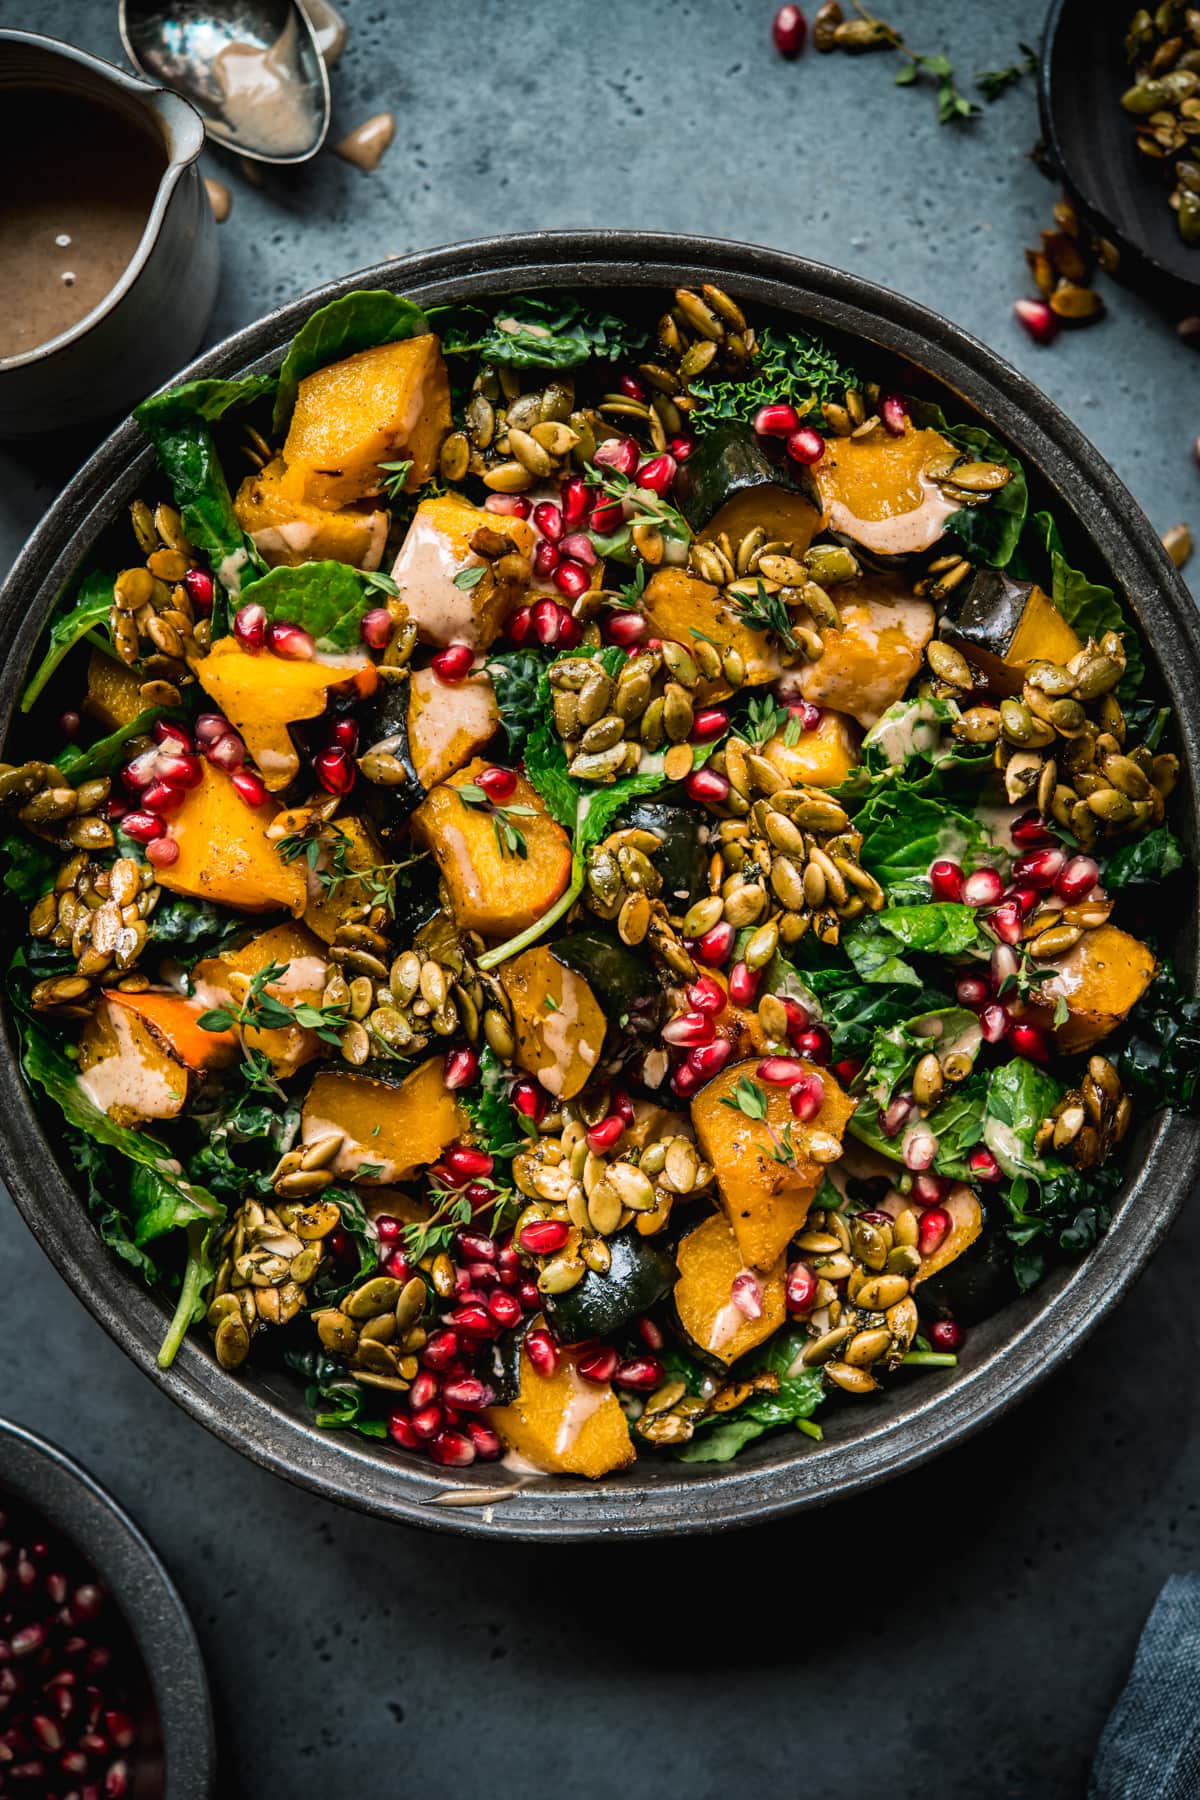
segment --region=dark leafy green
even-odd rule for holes
[[[486,363],[525,368],[571,368],[593,360],[616,361],[631,356],[643,340],[624,319],[590,306],[575,295],[518,294],[487,308],[473,305],[458,307],[442,334],[442,349],[447,356],[478,355]]]
[[[1187,995],[1169,963],[1163,967],[1130,1014],[1128,1039],[1118,1058],[1118,1069],[1123,1085],[1147,1108],[1167,1107],[1186,1113],[1200,1112],[1200,1000]]]
[[[1006,1234],[1010,1242],[1013,1273],[1022,1292],[1040,1282],[1056,1252],[1078,1256],[1092,1247],[1107,1229],[1112,1216],[1109,1201],[1122,1182],[1122,1172],[1112,1164],[1084,1173],[1064,1165],[1057,1165],[1057,1172],[1038,1182],[1027,1176],[1017,1177],[1002,1192],[1008,1216]]]
[[[749,424],[760,407],[770,402],[784,402],[800,407],[814,403],[805,420],[820,430],[826,429],[819,407],[826,402],[843,404],[847,389],[861,386],[859,374],[824,343],[804,332],[783,332],[769,326],[760,334],[758,358],[751,373],[744,379],[724,378],[692,380],[688,390],[696,404],[691,419],[702,428],[725,420]]]
[[[1138,839],[1124,845],[1108,860],[1102,875],[1103,886],[1111,893],[1131,885],[1161,882],[1184,866],[1184,853],[1179,841],[1168,827],[1160,826]]]
[[[284,1353],[284,1363],[306,1381],[306,1402],[314,1413],[316,1425],[326,1429],[351,1429],[363,1436],[375,1439],[386,1438],[387,1432],[386,1421],[369,1413],[367,1391],[347,1376],[344,1365],[319,1350],[289,1350]]]
[[[160,466],[169,483],[189,542],[209,560],[220,591],[212,616],[213,636],[220,637],[228,628],[227,590],[236,588],[242,571],[260,569],[263,565],[251,541],[245,535],[236,516],[228,484],[206,420],[194,414],[168,423],[139,408],[135,413],[155,447]]]
[[[165,893],[149,920],[149,940],[162,949],[186,969],[204,957],[214,955],[245,930],[245,920],[211,903]]]
[[[134,415],[145,429],[152,424],[158,428],[173,427],[186,420],[198,418],[210,423],[220,420],[229,410],[247,405],[276,391],[277,379],[267,374],[226,380],[206,378],[184,383],[151,396],[138,406]]]
[[[1007,1176],[1042,1176],[1050,1165],[1036,1149],[1034,1140],[1038,1128],[1051,1111],[1063,1092],[1061,1084],[1045,1070],[1024,1058],[1015,1059],[993,1070],[989,1080],[984,1137],[987,1145]]]
[[[983,505],[961,509],[946,521],[946,532],[955,537],[971,560],[1002,569],[1011,562],[1019,545],[1028,512],[1028,489],[1023,466],[1012,452],[983,427],[949,424],[940,408],[928,402],[912,402],[910,408],[915,423],[940,431],[956,448],[974,459],[1002,463],[1010,469],[1012,478]]]
[[[504,1065],[488,1046],[481,1051],[479,1087],[463,1091],[459,1099],[470,1119],[476,1141],[497,1159],[511,1159],[522,1147],[521,1134],[516,1127],[516,1116],[510,1103],[511,1075]]]
[[[986,1101],[986,1076],[976,1073],[947,1091],[945,1098],[928,1114],[926,1123],[938,1141],[933,1167],[934,1172],[952,1179],[965,1180],[971,1176],[967,1158],[982,1138]],[[880,1128],[880,1109],[873,1097],[863,1099],[847,1126],[852,1135],[892,1162],[903,1164],[904,1132],[889,1138]]]
[[[358,571],[339,561],[321,561],[275,568],[259,578],[242,586],[240,604],[262,604],[270,622],[288,622],[308,631],[316,641],[318,649],[337,654],[361,647],[361,618],[378,603],[377,596]]]
[[[495,653],[486,665],[495,689],[501,721],[513,760],[522,758],[529,737],[540,718],[539,686],[544,660],[534,651],[518,649]]]
[[[1130,622],[1112,587],[1092,582],[1068,563],[1058,527],[1050,512],[1040,511],[1031,516],[1021,544],[1021,565],[1024,578],[1044,578],[1049,570],[1049,589],[1055,605],[1081,638],[1099,637],[1107,630],[1122,634],[1127,666],[1121,686],[1122,695],[1136,691],[1145,676],[1145,662],[1139,635]]]
[[[884,908],[880,913],[864,915],[843,937],[843,946],[857,974],[866,983],[892,982],[921,987],[923,978],[903,956],[904,950],[952,957],[983,944],[977,909],[963,905],[942,902]]]
[[[70,744],[57,757],[56,766],[69,777],[73,786],[78,787],[82,782],[114,774],[125,760],[125,747],[131,738],[147,734],[161,717],[183,718],[182,714],[163,707],[152,707],[141,712],[129,724],[122,726],[85,748]]]
[[[757,1356],[746,1360],[744,1367],[748,1375],[771,1371],[779,1377],[778,1391],[757,1393],[733,1411],[702,1421],[694,1438],[677,1452],[678,1460],[690,1463],[722,1463],[732,1460],[744,1446],[775,1427],[809,1421],[827,1395],[822,1371],[807,1367],[794,1375],[788,1372],[808,1339],[802,1331],[784,1330],[776,1334]]]
[[[854,823],[864,836],[859,858],[866,869],[881,883],[890,902],[902,904],[929,900],[928,870],[934,860],[946,856],[968,867],[995,859],[979,820],[948,805],[945,800],[919,795],[909,786],[898,781],[879,787],[857,812]]]
[[[113,577],[100,571],[92,571],[83,580],[73,600],[60,611],[51,624],[48,647],[21,695],[21,712],[29,712],[58,667],[71,650],[91,632],[103,628],[106,634],[113,600]]]
[[[415,303],[385,290],[358,290],[342,297],[313,313],[294,337],[280,368],[272,428],[278,434],[284,431],[290,419],[301,380],[319,368],[368,348],[420,335],[431,329],[426,314]]]
[[[3,885],[6,890],[27,906],[32,904],[52,885],[59,862],[43,842],[14,825],[0,840],[0,855],[4,863]]]

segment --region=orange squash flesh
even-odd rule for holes
[[[331,943],[348,912],[370,901],[370,890],[366,883],[353,875],[333,888],[317,879],[309,883],[308,901],[304,914],[304,925],[327,945]],[[333,823],[338,862],[348,870],[367,872],[384,864],[387,860],[377,837],[369,822],[355,815],[339,813]],[[324,853],[318,866],[323,869],[329,862],[329,855]]]
[[[296,566],[307,561],[334,560],[369,571],[379,568],[389,529],[389,514],[383,509],[342,508],[331,512],[302,499],[303,469],[288,470],[279,456],[241,482],[233,504],[239,522],[269,566]]]
[[[302,498],[321,508],[334,509],[382,492],[385,478],[378,465],[384,461],[411,460],[405,488],[412,493],[433,473],[442,440],[451,428],[449,381],[438,338],[430,334],[372,347],[311,373],[300,382],[283,458],[289,473],[296,472]]]
[[[1084,934],[1078,943],[1062,957],[1047,965],[1055,973],[1038,988],[1039,1003],[1026,1009],[1025,1018],[1052,1032],[1060,1051],[1077,1052],[1089,1049],[1117,1028],[1153,979],[1157,966],[1151,951],[1139,939],[1108,923]],[[1065,1002],[1069,1017],[1060,1025],[1054,1026],[1054,1013],[1059,1000]]]
[[[445,780],[479,754],[499,728],[500,714],[491,677],[483,671],[454,686],[441,681],[433,668],[414,670],[409,680],[408,731],[409,754],[418,780],[426,790]]]
[[[497,580],[492,565],[471,549],[471,539],[481,528],[507,537],[521,555],[531,554],[536,535],[528,522],[514,517],[498,517],[453,492],[420,502],[391,571],[410,621],[416,624],[421,641],[434,647],[463,642],[480,651],[490,646],[499,635],[507,616],[522,595],[514,583]],[[466,588],[455,580],[469,570],[483,570]]]
[[[303,912],[308,897],[303,859],[285,865],[266,833],[276,813],[271,803],[250,807],[239,796],[229,777],[205,762],[199,783],[189,791],[182,806],[171,816],[171,832],[181,852],[175,862],[155,870],[160,885],[172,891],[246,912],[260,912],[285,908],[297,915]]]
[[[168,1049],[173,1056],[193,1071],[200,1072],[228,1066],[238,1057],[237,1035],[232,1031],[211,1032],[204,1029],[197,1022],[203,1007],[193,1000],[178,994],[151,990],[140,993],[129,993],[118,990],[103,990],[108,1003],[133,1013]]]
[[[237,950],[229,950],[199,963],[193,973],[193,986],[212,1004],[242,1005],[252,977],[269,965],[282,965],[286,972],[278,981],[267,984],[264,992],[281,1003],[293,1006],[302,1002],[321,1005],[327,969],[323,944],[299,923],[288,921],[256,936]],[[315,1032],[300,1025],[267,1028],[249,1027],[240,1033],[247,1049],[266,1056],[277,1079],[287,1079],[321,1053],[322,1042]]]
[[[734,650],[742,656],[746,669],[745,686],[759,685],[775,680],[782,667],[777,647],[766,634],[749,629],[717,588],[679,569],[668,567],[657,570],[646,584],[641,607],[652,636],[675,640],[690,650],[697,632],[710,639],[721,651]],[[697,698],[706,702],[727,697],[733,691],[727,683],[719,679],[702,681],[696,690]]]
[[[346,1139],[332,1166],[336,1173],[359,1182],[393,1184],[402,1182],[436,1161],[448,1146],[469,1134],[471,1122],[444,1081],[444,1057],[437,1053],[395,1086],[347,1070],[320,1071],[314,1078],[302,1110],[301,1139],[305,1144],[339,1129]]]
[[[196,676],[219,710],[237,730],[270,792],[286,787],[299,770],[299,758],[288,728],[292,724],[320,716],[325,711],[331,690],[353,681],[359,693],[369,693],[378,679],[366,653],[348,655],[335,662],[285,659],[268,653],[246,651],[232,636],[219,639],[195,666]]]
[[[146,707],[140,692],[140,683],[133,671],[102,651],[94,648],[90,651],[84,712],[108,731],[114,731],[133,722]]]
[[[504,804],[531,808],[533,812],[514,816],[512,822],[525,838],[525,857],[501,849],[491,812],[462,801],[458,789],[473,783],[485,763],[478,758],[431,791],[412,817],[413,836],[432,851],[440,872],[457,926],[502,940],[532,926],[562,896],[570,881],[571,853],[569,837],[545,809],[535,789],[519,775],[513,797]]]
[[[520,1354],[518,1395],[509,1405],[487,1409],[485,1416],[506,1447],[543,1472],[595,1478],[633,1463],[636,1454],[624,1413],[609,1383],[590,1383],[577,1373],[578,1351],[562,1347],[556,1372],[548,1378],[537,1374],[523,1346]]]
[[[789,684],[805,699],[818,706],[835,708],[869,727],[904,693],[921,666],[924,648],[934,633],[935,616],[932,604],[913,597],[907,586],[894,578],[871,573],[836,590],[842,628],[821,630],[825,650],[819,660],[799,666],[789,677]]]
[[[822,711],[819,723],[810,731],[801,732],[794,743],[788,743],[786,729],[776,734],[764,747],[762,753],[794,787],[835,788],[845,781],[859,761],[860,730],[854,721],[838,711],[828,709]]]
[[[79,1041],[79,1066],[81,1082],[90,1098],[119,1125],[136,1128],[153,1121],[174,1118],[182,1112],[196,1081],[196,1073],[174,1052],[164,1037],[137,1011],[104,994],[85,1023]]]
[[[783,541],[791,546],[793,555],[802,556],[809,547],[821,521],[820,511],[806,495],[769,483],[738,490],[719,510],[698,535],[703,540],[712,540],[725,533],[734,545],[751,530],[761,526],[769,541]]]
[[[840,1139],[854,1107],[828,1069],[805,1063],[805,1073],[820,1075],[825,1095],[816,1119],[804,1125],[792,1115],[786,1089],[764,1083],[757,1076],[758,1058],[731,1064],[702,1089],[692,1102],[692,1118],[701,1150],[716,1172],[720,1197],[743,1258],[754,1269],[770,1269],[803,1224],[825,1168],[806,1153],[809,1139],[815,1131]],[[751,1119],[735,1105],[726,1105],[743,1077],[749,1079],[766,1096],[767,1114],[764,1120]],[[775,1153],[789,1131],[795,1162],[779,1161]]]
[[[501,965],[500,981],[511,1004],[516,1038],[516,1064],[536,1078],[547,1091],[562,1100],[571,1099],[585,1087],[599,1061],[608,1021],[585,979],[556,959],[548,948],[537,946]]]
[[[701,1350],[729,1365],[769,1338],[784,1322],[786,1311],[785,1284],[786,1259],[782,1254],[768,1271],[748,1270],[739,1242],[725,1215],[718,1212],[705,1219],[681,1240],[676,1255],[680,1276],[674,1287],[675,1308],[684,1331]],[[749,1318],[732,1299],[733,1282],[744,1273],[756,1274],[763,1306],[760,1318]]]
[[[937,432],[910,427],[898,438],[881,427],[863,437],[828,437],[823,456],[811,471],[824,507],[823,524],[848,536],[878,554],[913,554],[927,549],[942,536],[946,519],[959,507],[924,473],[930,465],[958,455],[953,446]]]

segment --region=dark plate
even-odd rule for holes
[[[163,1306],[97,1239],[52,1128],[41,1123],[11,1055],[0,1060],[0,1161],[18,1206],[42,1245],[85,1304],[149,1377],[228,1444],[312,1491],[387,1516],[472,1534],[556,1539],[714,1530],[818,1505],[912,1468],[999,1415],[1073,1352],[1144,1267],[1200,1169],[1200,1124],[1168,1115],[1144,1122],[1128,1150],[1131,1175],[1107,1236],[1093,1253],[974,1330],[958,1371],[929,1373],[878,1401],[830,1411],[820,1446],[793,1434],[768,1438],[725,1467],[649,1462],[601,1482],[545,1481],[487,1512],[430,1504],[445,1490],[491,1485],[504,1476],[493,1464],[456,1472],[311,1424],[297,1380],[262,1368],[234,1376],[220,1370],[203,1338],[191,1337],[166,1374],[154,1362],[166,1315]],[[961,330],[911,301],[854,276],[768,250],[680,236],[592,231],[499,238],[436,250],[350,275],[253,325],[192,365],[188,375],[226,376],[274,365],[285,343],[314,308],[357,286],[387,286],[431,305],[454,298],[560,284],[637,293],[714,279],[756,312],[842,336],[886,383],[940,397],[960,413],[975,413],[1021,450],[1037,504],[1054,507],[1077,561],[1108,571],[1129,597],[1149,646],[1156,681],[1176,711],[1182,775],[1176,799],[1179,828],[1193,851],[1197,840],[1195,773],[1200,766],[1200,618],[1147,518],[1084,436],[1030,383]],[[30,541],[0,596],[0,652],[6,663],[0,718],[10,760],[22,754],[12,717],[20,680],[54,600],[128,502],[153,481],[152,456],[137,428],[128,422],[112,435],[64,492]],[[1194,969],[1198,924],[1195,906],[1179,907],[1172,950],[1185,969]]]
[[[1066,188],[1089,224],[1116,245],[1121,254],[1118,278],[1142,290],[1158,305],[1177,316],[1200,307],[1200,246],[1188,246],[1181,238],[1166,199],[1171,188],[1161,165],[1153,162],[1135,148],[1135,118],[1120,107],[1120,96],[1131,85],[1131,72],[1124,53],[1124,40],[1135,6],[1132,0],[1053,0],[1045,28],[1039,78],[1039,100],[1043,139]]]
[[[0,1506],[6,1491],[42,1515],[93,1565],[121,1610],[146,1668],[159,1718],[165,1765],[164,1800],[209,1800],[214,1776],[215,1748],[209,1692],[201,1653],[188,1615],[163,1563],[133,1521],[88,1473],[51,1444],[16,1424],[0,1419]]]

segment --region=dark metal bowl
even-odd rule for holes
[[[165,1800],[209,1800],[215,1769],[215,1741],[209,1693],[202,1657],[190,1619],[162,1561],[129,1516],[93,1477],[56,1447],[17,1424],[0,1419],[0,1508],[7,1493],[37,1513],[73,1544],[83,1558],[94,1567],[119,1608],[142,1661],[158,1718],[163,1764],[162,1786],[146,1772],[145,1791],[162,1792]],[[143,1776],[135,1776],[135,1794],[143,1788]]]
[[[446,1489],[494,1484],[495,1465],[454,1472],[311,1425],[298,1381],[272,1371],[222,1372],[202,1338],[187,1341],[169,1373],[155,1366],[165,1309],[98,1240],[50,1129],[38,1118],[11,1055],[0,1064],[0,1160],[18,1206],[43,1247],[93,1314],[149,1376],[220,1438],[307,1489],[381,1515],[479,1535],[559,1539],[704,1531],[774,1517],[857,1491],[919,1464],[998,1416],[1072,1353],[1135,1279],[1161,1239],[1200,1168],[1200,1124],[1167,1114],[1143,1123],[1129,1149],[1130,1176],[1108,1233],[1096,1249],[975,1329],[957,1371],[929,1372],[876,1401],[830,1411],[820,1446],[797,1436],[773,1435],[724,1467],[643,1461],[630,1472],[599,1481],[549,1480],[488,1511],[430,1505]],[[428,304],[552,284],[636,292],[715,279],[756,311],[841,336],[880,374],[984,419],[1021,451],[1037,502],[1055,508],[1077,557],[1108,571],[1138,617],[1163,696],[1174,708],[1183,773],[1177,793],[1178,826],[1194,856],[1197,836],[1195,773],[1200,767],[1200,623],[1185,588],[1139,506],[1079,431],[1031,384],[964,332],[916,304],[859,278],[769,250],[679,236],[592,231],[499,238],[441,249],[363,270],[271,314],[196,362],[187,373],[220,377],[269,367],[312,308],[361,285],[393,288]],[[99,534],[152,478],[152,456],[136,426],[126,423],[112,435],[64,492],[31,540],[0,596],[0,650],[8,669],[0,728],[8,734],[21,677],[55,598],[88,556]],[[1171,950],[1185,969],[1194,969],[1198,918],[1190,905],[1171,924]]]

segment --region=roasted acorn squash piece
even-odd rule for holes
[[[304,914],[304,925],[326,944],[332,943],[339,927],[351,911],[371,902],[373,888],[354,874],[343,880],[336,880],[338,871],[361,871],[365,874],[384,864],[387,859],[369,822],[355,814],[338,814],[329,827],[333,842],[332,848],[321,851],[316,870],[308,883],[308,900]],[[296,809],[294,814],[280,814],[275,829],[295,819],[289,830],[296,831],[309,809]]]
[[[481,529],[507,537],[521,555],[529,555],[536,537],[526,520],[497,515],[475,506],[454,492],[420,502],[391,571],[408,614],[424,643],[443,647],[457,641],[483,651],[499,636],[509,612],[516,606],[524,590],[513,581],[497,579],[491,562],[471,550],[471,538]],[[478,568],[483,573],[467,587],[455,580]]]
[[[409,680],[407,723],[409,755],[418,781],[426,790],[446,779],[478,754],[499,729],[500,715],[491,678],[483,671],[458,684],[443,683],[432,668],[414,671]]]
[[[1039,1003],[1027,1008],[1025,1017],[1052,1031],[1059,1050],[1075,1053],[1090,1048],[1118,1027],[1154,978],[1157,965],[1151,951],[1139,939],[1109,923],[1086,932],[1071,950],[1051,963],[1041,965],[1054,971],[1051,978],[1038,986]],[[1069,1015],[1063,1024],[1054,1026],[1054,1014],[1058,1001],[1064,1001]]]
[[[899,437],[880,427],[863,437],[829,437],[821,460],[811,470],[824,507],[823,525],[878,555],[909,555],[927,550],[943,535],[947,519],[960,508],[926,472],[932,466],[948,467],[959,452],[939,432],[908,427]]]
[[[328,973],[323,944],[299,923],[289,921],[259,934],[236,950],[228,949],[197,964],[192,976],[193,988],[207,1006],[242,1006],[252,977],[271,964],[282,965],[286,972],[263,991],[282,1004],[293,1006],[301,1002],[320,1006]],[[287,1079],[321,1052],[321,1041],[315,1031],[296,1025],[273,1028],[248,1027],[240,1033],[247,1050],[266,1056],[277,1079]]]
[[[292,660],[262,652],[247,651],[232,637],[223,637],[194,665],[198,680],[218,708],[240,734],[269,791],[279,791],[299,772],[299,758],[288,726],[323,714],[331,690],[353,680],[363,694],[373,690],[378,678],[366,653],[348,655],[332,661]]]
[[[770,1268],[802,1225],[825,1167],[807,1153],[811,1136],[817,1132],[840,1141],[854,1107],[829,1070],[805,1063],[805,1073],[820,1075],[825,1094],[821,1109],[811,1123],[801,1123],[792,1114],[786,1089],[759,1081],[757,1058],[730,1064],[702,1089],[692,1102],[692,1117],[701,1151],[716,1172],[719,1194],[743,1258],[754,1268]],[[749,1079],[767,1099],[766,1119],[750,1118],[732,1101],[740,1080]],[[781,1161],[776,1153],[789,1131],[795,1162]]]
[[[132,670],[104,652],[94,648],[90,652],[84,712],[108,731],[115,731],[133,722],[147,707],[141,696],[139,680]]]
[[[396,1085],[349,1071],[320,1071],[314,1078],[303,1106],[300,1138],[305,1144],[339,1130],[346,1138],[332,1166],[336,1173],[357,1182],[395,1184],[408,1179],[438,1159],[447,1147],[470,1133],[470,1122],[453,1093],[444,1086],[444,1056],[435,1053]]]
[[[862,725],[870,727],[892,703],[900,699],[921,666],[924,649],[933,634],[935,610],[928,602],[912,597],[904,585],[889,577],[867,574],[857,581],[838,588],[836,595],[841,621],[841,629],[821,629],[824,651],[817,661],[787,671],[786,689],[821,707],[830,707],[854,717]]]
[[[512,1008],[518,1066],[536,1078],[546,1090],[560,1100],[570,1100],[584,1088],[599,1062],[607,1027],[606,1018],[586,980],[555,957],[549,948],[537,946],[503,964],[498,975]]]
[[[634,1462],[635,1453],[626,1418],[610,1384],[586,1381],[576,1370],[577,1351],[560,1349],[558,1370],[548,1378],[537,1374],[522,1344],[519,1363],[519,1385],[516,1397],[509,1405],[489,1408],[485,1416],[508,1449],[546,1473],[582,1475],[593,1479]]]
[[[171,832],[180,850],[176,862],[156,869],[159,884],[172,891],[246,912],[262,912],[285,908],[297,915],[303,912],[308,898],[304,860],[284,864],[267,834],[276,812],[272,803],[251,807],[242,800],[229,777],[205,762],[199,783],[188,791],[182,806],[171,816]]]
[[[677,1273],[674,1261],[661,1245],[629,1228],[607,1239],[611,1266],[603,1273],[590,1268],[573,1288],[545,1300],[546,1313],[561,1341],[570,1344],[581,1343],[627,1329],[669,1291]]]
[[[180,995],[152,990],[138,994],[105,990],[80,1037],[79,1066],[87,1094],[118,1124],[135,1127],[146,1122],[178,1116],[196,1086],[210,1070],[229,1065],[238,1055],[237,1040],[233,1032],[206,1032],[197,1023],[202,1006]]]
[[[941,631],[949,643],[957,647],[980,673],[990,691],[1007,696],[1020,692],[1029,663],[1042,660],[1065,666],[1083,647],[1080,639],[1043,589],[1034,583],[1018,582],[1000,570],[980,570],[961,588],[961,599],[954,595]]]
[[[371,347],[313,372],[301,380],[283,454],[288,473],[296,473],[302,498],[321,508],[334,509],[382,492],[385,477],[379,466],[383,461],[410,460],[412,465],[405,486],[412,493],[433,474],[442,440],[451,428],[449,381],[438,338],[429,334]]]
[[[726,530],[734,543],[754,526],[762,524],[769,539],[785,539],[806,549],[820,520],[819,510],[810,495],[799,492],[794,482],[800,471],[780,454],[773,459],[760,439],[744,424],[725,424],[704,432],[676,477],[674,494],[677,504],[694,531],[704,537],[714,537]]]
[[[861,734],[854,721],[837,711],[826,709],[813,729],[800,732],[791,743],[788,730],[779,731],[764,747],[761,753],[779,770],[791,787],[835,788],[845,781],[859,761],[858,748]]]
[[[473,783],[485,764],[478,759],[432,790],[413,816],[413,835],[434,853],[456,923],[461,930],[473,930],[497,940],[527,929],[545,914],[568,888],[572,854],[567,834],[546,811],[535,789],[520,776],[508,805],[532,809],[511,820],[526,841],[524,857],[502,847],[490,809],[466,803],[457,790]]]
[[[729,1365],[769,1338],[784,1322],[786,1311],[785,1286],[786,1258],[781,1254],[767,1271],[747,1267],[739,1242],[724,1213],[708,1216],[681,1240],[677,1253],[679,1276],[674,1289],[675,1311],[683,1330],[700,1351]],[[749,1275],[756,1283],[760,1315],[753,1318],[753,1289],[749,1312],[738,1305],[733,1293],[735,1281]]]
[[[658,569],[646,584],[641,607],[653,636],[674,640],[689,649],[698,633],[711,640],[720,650],[736,650],[744,660],[746,671],[745,686],[756,686],[776,679],[782,667],[778,649],[767,634],[749,629],[719,589],[680,569],[670,567]],[[724,680],[702,681],[696,690],[697,697],[706,701],[727,697],[733,690]]]
[[[295,566],[308,561],[332,560],[370,571],[379,568],[389,529],[388,511],[353,507],[328,511],[301,498],[305,475],[302,469],[288,470],[279,456],[242,481],[233,503],[238,520],[268,566]]]

